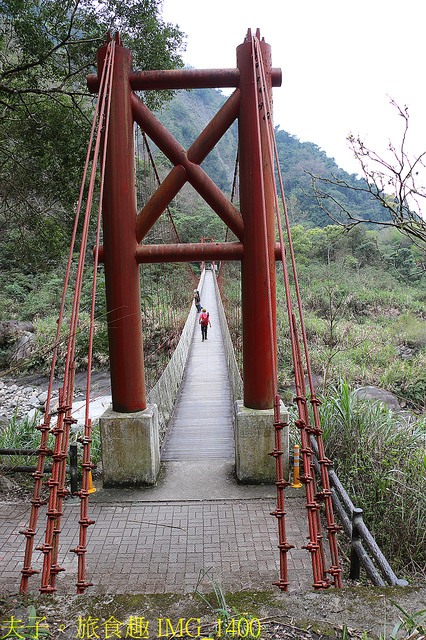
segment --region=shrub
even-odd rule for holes
[[[21,420],[17,418],[17,414],[16,413],[6,426],[3,427],[0,433],[0,448],[20,448],[35,449],[39,444],[40,432],[35,428],[39,421],[39,417],[37,414],[31,419],[26,418]]]
[[[31,368],[35,368],[47,374],[50,370],[52,356],[55,344],[57,325],[56,317],[49,316],[44,318],[39,318],[36,323],[36,340],[31,359],[27,366]],[[77,369],[83,369],[87,367],[90,324],[90,316],[84,312],[80,312],[75,340],[75,360]],[[102,320],[95,320],[94,325],[93,350],[93,366],[103,367],[107,365],[109,356],[108,349],[107,324]],[[67,348],[69,333],[69,321],[66,317],[62,323],[58,346],[57,367],[57,373],[62,375],[66,359]]]
[[[334,460],[337,474],[356,506],[363,509],[366,523],[382,550],[396,570],[426,570],[426,538],[425,534],[426,518],[426,420],[412,420],[396,414],[377,403],[359,400],[345,382],[341,381],[325,399],[320,408],[321,425],[327,455]]]

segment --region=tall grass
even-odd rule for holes
[[[20,419],[17,418],[17,412],[6,425],[0,427],[0,449],[29,449],[36,450],[40,446],[41,434],[36,426],[42,422],[42,416],[38,412],[31,420],[27,417]],[[33,465],[36,464],[36,457],[25,455],[8,455],[6,456],[0,456],[0,460],[2,464],[17,466]],[[99,428],[97,420],[92,426],[91,447],[91,458],[94,463],[101,461],[101,448]],[[79,436],[83,435],[84,427],[72,430],[70,437],[70,442],[76,442]],[[54,435],[49,432],[47,447],[53,450],[55,444]],[[82,446],[78,447],[79,458],[82,458]]]
[[[329,383],[337,384],[341,377],[354,384],[363,385],[369,384],[383,387],[395,394],[412,408],[421,413],[426,405],[426,377],[425,373],[426,333],[424,318],[424,289],[419,286],[404,285],[384,270],[372,267],[364,268],[355,271],[344,264],[333,264],[328,267],[313,262],[299,271],[299,278],[305,326],[313,374],[321,376],[323,391]],[[294,374],[291,353],[286,305],[282,281],[278,272],[277,292],[278,296],[277,320],[278,360],[280,386],[290,385]]]
[[[323,399],[320,411],[324,442],[327,454],[334,462],[337,473],[356,506],[363,509],[366,522],[389,561],[398,570],[426,572],[426,418],[415,420],[397,415],[380,404],[360,400],[343,380]]]
[[[40,444],[40,431],[35,427],[40,421],[40,416],[37,412],[31,420],[27,417],[23,419],[18,419],[16,411],[11,420],[4,426],[0,427],[0,449],[29,449],[34,450],[38,448]],[[2,464],[18,466],[34,465],[35,456],[21,455],[15,455],[11,456],[0,456]],[[49,435],[48,444],[49,449],[53,447],[53,436]]]

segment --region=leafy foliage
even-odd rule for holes
[[[354,174],[350,175],[336,165],[334,159],[330,158],[316,144],[309,142],[302,143],[294,136],[284,131],[276,129],[275,134],[280,167],[282,173],[285,196],[287,201],[290,223],[294,225],[300,223],[310,227],[323,227],[330,224],[330,219],[318,204],[317,200],[313,196],[311,180],[311,174],[318,175],[325,178],[337,175],[344,181],[354,186],[360,186],[361,182]],[[366,219],[369,212],[373,210],[377,216],[383,215],[379,207],[368,198],[361,196],[355,188],[351,191],[343,189],[338,185],[335,189],[335,195],[345,202],[349,209],[353,209],[362,217]]]
[[[380,233],[359,227],[343,233],[337,226],[305,230],[301,224],[291,228],[311,364],[321,389],[343,377],[355,385],[370,384],[386,388],[417,411],[424,410],[426,392],[424,378],[426,333],[424,325],[424,278],[408,279],[388,258],[403,237],[395,231],[395,244],[389,241],[389,231]],[[288,331],[288,323],[282,276],[278,270],[278,307],[277,311],[278,335],[279,382],[282,392],[293,384],[293,366]],[[417,248],[410,240],[405,245],[411,259],[416,260],[418,274],[424,273],[424,262],[416,256]]]
[[[119,30],[124,43],[133,49],[135,62],[139,69],[173,68],[182,65],[180,54],[184,38],[177,28],[164,22],[160,15],[160,0],[133,0],[123,3],[118,0],[104,0],[94,3],[83,0],[0,0],[0,152],[0,251],[4,268],[22,257],[28,266],[36,265],[38,270],[51,268],[60,256],[74,221],[74,209],[78,196],[93,112],[92,99],[87,92],[85,75],[94,69],[97,50],[105,39],[108,30]],[[152,92],[143,98],[152,107],[158,107],[171,95]]]

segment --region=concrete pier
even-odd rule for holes
[[[156,481],[160,466],[158,431],[158,413],[156,405],[148,405],[145,410],[133,413],[119,413],[109,409],[103,414],[99,421],[102,447],[103,482],[105,487],[153,485]]]

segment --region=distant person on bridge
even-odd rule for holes
[[[211,328],[211,323],[209,317],[209,313],[205,311],[207,309],[203,309],[201,314],[199,318],[199,323],[201,326],[202,341],[207,340],[207,331],[209,325]]]
[[[194,295],[193,296],[195,305],[197,309],[197,312],[200,313],[202,308],[201,304],[200,303],[200,296],[199,291],[195,289],[194,291]]]

